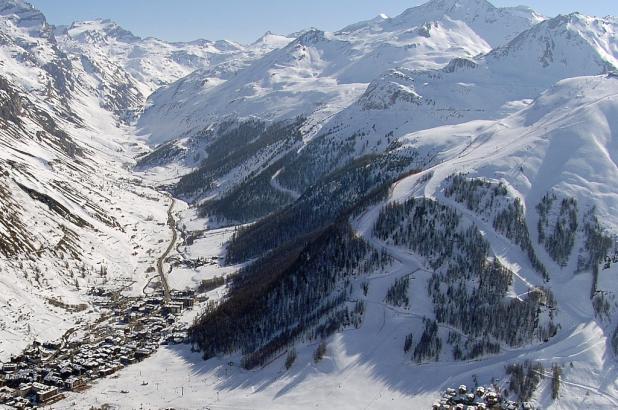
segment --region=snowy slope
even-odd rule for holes
[[[55,102],[66,107],[66,103],[64,99],[75,85],[71,73],[71,64],[67,56],[58,48],[51,28],[42,14],[27,3],[20,0],[7,0],[0,3],[0,29],[3,39],[0,56],[3,66],[3,74],[29,93],[35,93],[40,97],[46,96],[52,98],[58,98]]]
[[[344,132],[349,135],[355,132],[365,131],[371,134],[385,134],[396,129],[398,133],[429,128],[446,124],[455,124],[477,119],[496,119],[516,111],[541,92],[561,79],[584,75],[595,75],[610,71],[617,66],[617,42],[613,34],[618,26],[614,18],[600,19],[573,14],[545,21],[522,33],[509,43],[475,59],[454,59],[444,68],[439,70],[419,71],[400,69],[392,70],[370,84],[367,90],[354,105],[331,120],[325,127],[332,128],[349,123],[356,124]]]
[[[567,369],[563,379],[567,392],[553,403],[546,390],[541,389],[535,397],[541,408],[579,408],[581,395],[589,391],[598,402],[588,405],[598,408],[612,408],[617,398],[615,355],[610,341],[616,325],[616,265],[601,270],[597,290],[610,301],[609,314],[595,312],[588,289],[594,286],[591,271],[578,272],[578,260],[584,246],[586,213],[594,209],[606,235],[615,239],[618,229],[614,211],[618,195],[614,182],[618,169],[616,161],[616,110],[618,106],[618,81],[613,75],[605,76],[575,78],[562,81],[539,97],[527,108],[503,120],[487,123],[479,122],[438,128],[409,135],[402,140],[404,146],[422,150],[432,150],[439,146],[441,153],[434,166],[421,175],[403,179],[394,185],[390,201],[402,201],[411,197],[433,198],[473,218],[481,226],[497,257],[517,273],[513,291],[519,296],[535,287],[548,286],[557,300],[557,319],[561,328],[547,346],[535,352],[531,350],[517,358],[521,360],[528,356],[546,363],[556,362]],[[476,214],[447,196],[444,190],[448,183],[447,178],[455,174],[463,174],[467,177],[504,183],[508,190],[508,196],[520,199],[524,206],[525,216],[535,250],[550,272],[549,282],[545,284],[522,250],[505,240],[502,234],[486,223],[484,215]],[[545,195],[552,192],[563,198],[573,198],[577,203],[579,225],[573,247],[566,264],[560,266],[543,248],[535,231],[540,218],[537,207]],[[589,373],[591,368],[604,368],[602,372]],[[481,364],[477,372],[482,375]]]
[[[357,64],[336,56],[343,55],[352,42],[342,40],[335,34],[310,30],[284,48],[274,51],[226,82],[209,81],[200,84],[197,74],[157,93],[153,101],[160,96],[171,103],[159,112],[156,103],[147,109],[141,121],[152,119],[163,141],[181,130],[188,130],[180,140],[161,146],[154,158],[161,158],[161,163],[151,162],[145,166],[169,167],[162,179],[169,183],[189,173],[192,187],[176,191],[184,197],[198,199],[229,192],[248,177],[271,179],[279,193],[303,191],[324,175],[365,155],[382,153],[400,137],[414,131],[475,120],[494,120],[518,111],[544,90],[562,79],[580,75],[594,75],[611,70],[615,62],[615,18],[598,19],[575,14],[543,21],[506,44],[474,58],[455,58],[442,68],[425,70],[394,68],[371,82],[365,90],[365,83],[344,84],[341,80],[333,81],[331,75],[344,75],[350,66],[360,76],[365,75]],[[216,124],[224,119],[255,116],[271,121],[309,113],[301,132],[304,143],[293,152],[281,147],[268,163],[243,162],[239,164],[230,162],[227,174],[213,176],[216,191],[209,188],[210,180],[190,173],[206,156],[208,142],[219,137]],[[209,103],[204,105],[194,99],[195,86],[203,90],[198,94]],[[269,168],[283,156],[285,160],[275,169]],[[377,30],[377,36],[383,45],[383,31]],[[373,36],[361,30],[363,38]],[[199,179],[209,182],[199,187]],[[185,107],[194,113],[185,115]],[[278,78],[286,81],[278,86]],[[257,192],[244,194],[255,197]],[[293,79],[300,74],[302,81]]]
[[[616,161],[616,111],[618,107],[618,79],[611,75],[565,79],[542,94],[523,110],[498,121],[476,121],[453,126],[445,126],[406,135],[399,150],[439,151],[434,165],[423,172],[403,179],[394,184],[386,201],[370,207],[352,222],[358,234],[377,247],[384,247],[396,260],[386,272],[367,272],[352,279],[353,297],[365,300],[366,306],[363,323],[358,329],[344,329],[328,339],[326,357],[316,364],[312,356],[318,341],[299,341],[295,347],[298,357],[289,370],[284,369],[285,352],[259,370],[247,371],[238,366],[240,354],[204,361],[187,347],[167,347],[137,366],[121,372],[118,378],[102,380],[84,395],[71,395],[61,408],[70,408],[74,402],[84,400],[89,404],[111,403],[119,408],[171,406],[178,408],[296,408],[321,407],[383,409],[429,408],[446,388],[466,384],[498,385],[502,390],[509,387],[509,379],[504,372],[508,364],[532,360],[543,364],[545,376],[530,401],[540,409],[614,409],[618,402],[617,368],[610,340],[615,327],[616,265],[601,271],[600,288],[612,302],[610,320],[595,314],[588,290],[593,282],[590,271],[575,273],[577,255],[584,236],[583,229],[578,230],[576,243],[567,266],[559,267],[537,241],[535,232],[538,219],[536,205],[549,190],[577,200],[580,219],[593,204],[607,233],[617,234],[618,222],[612,210],[617,206],[618,192],[614,183],[618,169]],[[438,331],[444,343],[439,361],[416,364],[403,350],[404,338],[411,333],[418,339],[423,327],[422,317],[432,317],[433,309],[426,293],[430,273],[425,259],[403,247],[387,246],[372,235],[372,228],[382,206],[387,202],[402,202],[412,197],[433,198],[463,214],[482,229],[483,235],[491,244],[491,252],[515,273],[508,298],[522,298],[533,289],[544,286],[552,290],[557,306],[555,317],[560,329],[550,340],[513,347],[503,346],[500,353],[462,361],[453,360],[447,338],[453,328],[445,324]],[[487,217],[446,196],[444,190],[452,174],[465,174],[468,179],[479,178],[506,186],[509,198],[520,198],[524,204],[528,229],[532,234],[535,252],[550,269],[550,279],[547,283],[533,268],[524,252],[488,223]],[[384,296],[394,281],[411,273],[410,307],[400,308],[385,303]],[[551,399],[551,367],[554,363],[562,368],[559,400]],[[201,243],[201,252],[218,252],[219,243]],[[369,291],[364,297],[361,290],[362,283],[368,283]],[[131,392],[128,399],[116,392],[124,389]]]
[[[590,297],[591,271],[575,272],[585,234],[582,226],[576,233],[576,243],[565,267],[559,266],[543,248],[535,234],[538,217],[537,205],[548,191],[577,200],[579,221],[594,204],[606,233],[616,235],[618,221],[612,211],[617,206],[616,175],[616,110],[618,106],[618,77],[607,75],[569,79],[559,82],[519,112],[498,121],[477,121],[412,133],[402,138],[398,149],[437,153],[433,167],[394,183],[385,203],[373,205],[352,221],[358,235],[377,247],[383,247],[396,261],[384,272],[366,272],[351,279],[352,298],[365,300],[366,310],[362,326],[344,330],[328,339],[326,358],[316,364],[311,357],[318,341],[300,341],[294,346],[299,355],[289,371],[284,369],[285,352],[259,370],[247,371],[239,367],[240,354],[205,361],[185,348],[166,348],[134,369],[127,369],[116,379],[100,381],[84,398],[91,404],[105,402],[124,408],[126,399],[114,393],[124,388],[132,392],[129,407],[170,405],[187,409],[205,405],[212,408],[296,408],[319,407],[391,409],[428,408],[450,386],[496,383],[502,390],[509,387],[509,378],[504,374],[506,365],[531,360],[545,365],[545,377],[530,400],[540,408],[571,409],[588,408],[611,409],[618,403],[617,371],[610,341],[615,327],[616,265],[601,271],[599,288],[611,302],[609,318],[595,313]],[[410,332],[418,342],[425,317],[432,318],[435,310],[425,291],[432,273],[426,259],[404,247],[384,244],[371,233],[377,217],[386,202],[402,202],[412,197],[433,198],[465,216],[472,224],[476,224],[489,242],[492,255],[514,272],[507,299],[518,299],[543,286],[550,289],[556,299],[555,320],[560,327],[554,337],[518,346],[503,345],[499,353],[461,361],[454,360],[447,338],[457,328],[441,323],[438,334],[444,342],[439,361],[417,364],[403,351],[404,339]],[[488,214],[475,212],[445,194],[449,176],[465,173],[466,178],[502,183],[507,188],[507,198],[519,198],[524,205],[526,222],[535,251],[551,273],[548,282],[533,268],[525,252],[491,225],[490,216],[500,209],[498,200]],[[393,307],[384,301],[384,295],[395,280],[411,273],[410,307]],[[552,401],[550,367],[555,364],[562,367],[560,398]],[[219,245],[203,243],[203,251],[217,251]],[[85,396],[71,396],[64,407]],[[368,283],[368,294],[362,295],[363,283]],[[141,386],[145,375],[150,385]],[[166,375],[155,371],[166,367]]]
[[[150,184],[174,182],[187,168],[206,164],[204,173],[193,176],[198,184],[211,177],[214,188],[196,187],[213,202],[238,191],[234,209],[254,203],[273,214],[248,225],[209,231],[201,208],[176,205],[185,240],[171,250],[171,260],[196,263],[171,263],[170,286],[177,289],[199,286],[203,280],[234,273],[245,264],[222,266],[231,249],[275,243],[285,234],[292,239],[272,253],[262,249],[255,272],[261,286],[243,290],[243,276],[230,276],[231,284],[207,292],[211,302],[225,303],[244,290],[250,303],[268,300],[257,325],[247,323],[232,305],[221,333],[235,342],[254,326],[259,337],[249,347],[199,346],[164,347],[147,360],[55,405],[56,409],[111,405],[121,408],[345,408],[390,409],[429,408],[445,389],[464,383],[510,387],[504,366],[529,360],[543,364],[545,376],[530,399],[541,409],[614,408],[618,405],[616,273],[618,114],[616,19],[568,15],[546,20],[527,8],[496,8],[483,0],[433,0],[393,18],[382,16],[329,33],[311,29],[290,37],[267,33],[252,45],[202,41],[181,44],[139,38],[109,21],[99,20],[53,29],[39,12],[21,0],[0,0],[0,311],[0,360],[35,340],[58,340],[65,331],[100,316],[87,290],[95,286],[135,295],[146,294],[156,261],[173,237],[166,223],[171,199]],[[265,363],[250,371],[242,368],[243,358],[261,343],[273,348]],[[170,168],[135,172],[136,156],[147,162],[163,158]],[[551,399],[551,366],[563,369],[559,399]],[[141,110],[151,94],[139,130],[122,122]],[[184,136],[153,152],[135,136],[140,133],[153,144]],[[188,326],[207,306],[205,302],[183,316]],[[333,234],[332,225],[349,225],[350,238]],[[388,295],[407,278],[408,283],[396,303]],[[313,358],[321,338],[327,350],[321,362]],[[228,118],[263,118],[241,125],[233,121],[216,128]],[[299,353],[289,370],[284,367],[288,350]],[[207,362],[190,347],[216,354]],[[271,123],[305,114],[307,121]],[[208,140],[219,130],[230,142]],[[495,317],[514,327],[505,330]],[[207,157],[209,147],[219,158]],[[290,308],[300,316],[286,317]],[[325,218],[311,225],[316,214]],[[403,351],[408,336],[411,350]]]
[[[123,120],[131,120],[138,114],[146,100],[154,91],[186,76],[196,70],[230,61],[235,65],[241,64],[243,60],[256,58],[269,51],[278,44],[278,38],[269,34],[254,45],[247,47],[228,41],[216,41],[200,40],[184,43],[172,43],[153,38],[139,38],[110,20],[97,20],[73,23],[70,27],[59,28],[55,31],[61,48],[66,52],[77,57],[78,63],[98,81],[98,90],[107,108],[116,111]]]
[[[443,68],[427,70],[392,69],[370,83],[366,90],[353,104],[321,122],[309,121],[304,137],[305,146],[278,177],[284,188],[298,189],[294,185],[305,179],[310,184],[316,182],[321,175],[364,155],[380,153],[388,149],[390,144],[408,133],[450,124],[458,124],[476,120],[495,120],[516,112],[525,106],[540,93],[562,79],[583,75],[595,75],[611,71],[616,64],[616,40],[612,34],[616,28],[616,20],[611,17],[600,19],[574,14],[544,21],[522,33],[509,43],[475,58],[456,58]],[[317,177],[312,174],[318,170]]]
[[[2,1],[0,5],[0,34],[3,40],[0,50],[0,63],[3,67],[0,82],[0,198],[1,287],[0,300],[3,313],[0,323],[0,358],[5,359],[35,340],[55,340],[78,322],[97,318],[86,292],[93,286],[108,286],[112,289],[126,288],[138,294],[149,277],[146,271],[166,243],[158,241],[170,234],[166,225],[168,200],[163,194],[144,186],[128,170],[135,154],[144,148],[132,141],[132,129],[117,126],[113,113],[102,108],[97,93],[93,92],[92,78],[60,50],[43,15],[23,1]]]
[[[369,35],[384,31],[389,32],[395,32],[404,27],[417,27],[429,22],[442,20],[446,17],[453,20],[462,22],[493,48],[507,43],[523,31],[544,20],[544,17],[527,7],[508,7],[502,8],[496,7],[486,0],[433,0],[419,6],[408,9],[398,16],[393,18],[385,16],[379,16],[372,20],[351,25],[341,30],[340,33],[361,33]]]
[[[615,125],[618,93],[618,80],[612,75],[565,79],[545,92],[528,107],[518,113],[497,122],[475,122],[452,127],[445,126],[405,136],[402,141],[404,147],[410,145],[425,150],[437,143],[442,156],[457,154],[455,158],[437,159],[443,163],[431,169],[434,176],[423,192],[429,196],[435,196],[431,189],[438,189],[438,181],[446,177],[445,173],[469,173],[488,178],[507,181],[510,188],[518,192],[517,196],[525,200],[531,210],[548,191],[554,190],[576,198],[584,208],[595,206],[605,224],[614,231],[618,229],[618,220],[611,210],[618,206],[614,182],[618,170],[615,157],[616,145]]]
[[[324,118],[327,112],[315,111],[302,128],[302,144],[292,152],[282,151],[269,163],[256,168],[249,162],[238,164],[230,162],[231,172],[223,177],[214,176],[217,187],[235,187],[249,175],[257,173],[253,181],[267,178],[277,183],[273,185],[279,193],[302,192],[331,172],[365,155],[375,155],[388,151],[399,138],[411,132],[451,124],[458,124],[474,120],[495,120],[520,110],[540,93],[562,79],[580,75],[596,75],[610,70],[615,60],[614,18],[597,19],[575,14],[541,22],[533,28],[522,33],[508,44],[476,58],[456,58],[443,68],[426,70],[393,69],[372,82],[356,101],[330,117]],[[292,100],[283,98],[284,94],[277,92],[233,102],[226,102],[227,106],[252,107],[250,101],[255,100],[255,110],[263,103],[278,108],[274,116],[291,111],[289,115],[302,113],[307,100],[297,93]],[[171,144],[183,148],[178,151],[183,153],[188,150],[201,156],[206,140],[219,137],[214,126],[210,130]],[[196,175],[183,178],[178,194],[200,199],[200,193],[207,197],[219,192],[199,185],[198,170]],[[227,83],[210,91],[216,93],[230,91]],[[441,150],[437,146],[433,152],[425,152],[419,159],[432,157]],[[326,107],[329,113],[341,109],[330,104]],[[252,197],[262,195],[260,191],[244,193]],[[166,144],[161,149],[161,154],[171,153]],[[184,161],[183,166],[190,168],[197,164]],[[177,156],[177,163],[184,160],[186,153]],[[216,110],[218,105],[214,102],[206,108]],[[309,83],[324,82],[323,78],[318,77]],[[319,95],[319,89],[311,89],[311,95]],[[174,161],[174,155],[170,155],[164,162]],[[271,54],[279,56],[284,53],[283,49]],[[323,39],[316,44],[333,44]],[[185,190],[189,178],[193,186]],[[185,167],[180,174],[189,172]],[[322,93],[331,89],[321,88]],[[285,154],[283,162],[278,160]]]
[[[303,32],[295,41],[255,62],[236,76],[223,84],[209,79],[207,73],[199,73],[189,82],[183,80],[155,94],[139,122],[142,130],[155,144],[186,133],[196,132],[230,115],[243,118],[254,116],[269,120],[293,117],[299,115],[312,116],[319,122],[352,103],[364,90],[369,82],[388,69],[401,66],[413,69],[440,67],[455,57],[472,57],[505,42],[542,19],[531,10],[498,9],[483,1],[472,1],[473,12],[461,12],[471,6],[464,2],[431,1],[425,5],[410,9],[394,19],[379,16],[374,20],[347,27],[335,33],[327,33],[314,29]]]

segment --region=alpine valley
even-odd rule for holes
[[[392,17],[382,15],[328,33],[314,28],[283,35],[268,32],[252,44],[203,40],[182,43],[138,37],[110,20],[81,21],[68,26],[52,26],[43,14],[24,0],[0,1],[0,408],[128,409],[616,409],[618,399],[618,18],[571,14],[548,18],[526,7],[497,8],[485,0],[433,0]]]

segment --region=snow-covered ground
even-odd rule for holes
[[[394,183],[387,200],[369,208],[352,222],[355,233],[393,258],[393,265],[381,272],[365,272],[352,279],[353,297],[361,298],[361,285],[368,283],[364,321],[358,329],[345,329],[328,339],[326,358],[317,364],[312,360],[317,341],[297,343],[298,359],[285,371],[285,351],[264,367],[249,372],[240,367],[241,354],[204,361],[187,346],[163,346],[154,355],[52,406],[56,409],[111,405],[120,409],[306,409],[428,409],[447,387],[477,383],[506,387],[505,365],[526,360],[563,367],[559,400],[551,400],[551,377],[544,378],[533,398],[540,408],[571,409],[610,409],[618,407],[618,371],[610,340],[616,325],[617,263],[601,271],[597,287],[610,301],[608,318],[596,317],[590,298],[591,272],[576,273],[579,253],[584,246],[584,229],[578,230],[573,252],[562,267],[538,243],[536,205],[551,191],[576,199],[581,214],[594,208],[607,234],[618,235],[617,149],[618,77],[605,73],[618,65],[615,18],[596,19],[575,14],[547,20],[526,8],[497,9],[482,0],[435,0],[392,19],[383,16],[330,33],[310,29],[294,39],[268,33],[252,45],[203,41],[180,44],[137,38],[109,21],[85,22],[54,30],[21,0],[0,0],[11,7],[0,14],[0,29],[8,38],[0,47],[2,116],[0,137],[0,239],[8,250],[0,261],[0,361],[35,341],[57,340],[70,329],[79,329],[73,337],[84,337],[84,324],[100,317],[87,290],[97,286],[139,297],[157,280],[156,262],[171,244],[168,211],[173,200],[163,189],[198,165],[200,159],[134,171],[135,159],[151,151],[143,136],[155,144],[221,121],[229,114],[270,120],[308,114],[303,143],[308,145],[323,127],[341,130],[326,136],[334,141],[353,138],[357,155],[383,152],[387,133],[400,143],[392,151],[414,151],[427,160],[428,169]],[[447,345],[436,363],[415,364],[402,349],[406,335],[423,333],[423,319],[435,316],[426,286],[432,274],[424,258],[372,236],[373,227],[383,205],[415,197],[432,198],[454,209],[478,226],[496,258],[515,275],[506,297],[521,298],[534,289],[547,285],[556,297],[558,333],[547,341],[513,348],[502,344],[500,353],[470,361],[455,361]],[[225,246],[237,228],[211,229],[189,204],[175,200],[174,213],[180,235],[164,266],[171,289],[197,288],[203,281],[233,274],[240,266],[224,266]],[[526,253],[496,230],[488,220],[444,194],[445,180],[456,173],[504,184],[510,198],[521,199],[535,252],[550,272],[548,281],[535,271]],[[259,172],[270,159],[251,158],[225,177],[220,192]],[[410,277],[409,307],[393,307],[383,301],[394,280]],[[283,167],[271,176],[269,186],[297,200],[303,193],[280,184]],[[154,92],[138,127],[125,125],[127,111],[141,111],[146,97]],[[181,318],[189,326],[206,306],[203,301]],[[211,301],[221,300],[227,291],[224,286],[207,293]],[[443,340],[458,329],[440,323],[439,334]],[[10,238],[18,252],[4,244]]]
[[[111,112],[102,108],[91,77],[78,67],[72,67],[50,38],[49,28],[43,15],[21,0],[3,4],[0,27],[9,40],[0,47],[0,62],[3,66],[3,108],[15,106],[15,118],[3,113],[0,137],[0,182],[6,189],[2,196],[3,213],[0,229],[4,246],[14,244],[16,239],[6,232],[18,229],[17,242],[30,251],[8,252],[1,261],[0,294],[0,359],[4,360],[34,341],[56,340],[77,324],[98,318],[87,293],[91,287],[122,288],[132,294],[140,294],[150,275],[147,271],[165,248],[169,230],[166,224],[169,199],[162,193],[146,184],[131,172],[134,156],[148,148],[134,138],[134,128],[120,124]],[[61,84],[65,80],[66,90],[50,88],[54,82]],[[31,64],[23,64],[22,56],[29,56]]]

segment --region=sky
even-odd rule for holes
[[[170,41],[187,41],[201,38],[213,40],[225,39],[246,43],[254,41],[267,31],[286,35],[312,26],[332,32],[349,24],[372,18],[382,13],[393,17],[408,8],[424,2],[420,0],[29,0],[33,5],[43,11],[51,24],[60,25],[69,24],[74,21],[102,18],[112,19],[125,28],[142,37],[152,36]],[[495,6],[511,6],[525,4],[548,16],[579,11],[585,14],[600,16],[618,15],[618,0],[493,0]]]

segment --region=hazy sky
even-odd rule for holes
[[[420,0],[31,0],[30,2],[45,13],[52,24],[69,24],[74,21],[98,18],[108,18],[117,22],[125,28],[141,36],[152,36],[173,41],[190,40],[201,38],[214,40],[227,39],[246,43],[251,42],[268,30],[278,33],[286,34],[313,26],[326,30],[336,30],[354,22],[371,18],[382,12],[393,17],[407,8],[425,2]],[[618,0],[494,0],[494,4],[498,6],[525,4],[546,15],[551,16],[577,11],[596,16],[618,15]]]

